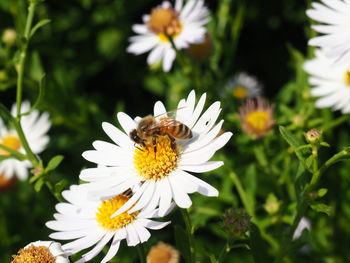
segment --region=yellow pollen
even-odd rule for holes
[[[125,226],[134,221],[138,214],[138,212],[135,212],[128,215],[127,211],[113,218],[110,217],[129,200],[129,197],[123,195],[119,195],[109,199],[102,202],[96,213],[96,219],[99,224],[103,227],[109,230],[116,230],[121,228]]]
[[[160,179],[166,176],[177,167],[178,155],[178,150],[171,147],[171,141],[167,136],[157,137],[156,148],[156,152],[154,152],[154,145],[152,144],[146,146],[140,149],[135,149],[134,160],[135,167],[139,175],[143,176],[147,180],[155,180]]]
[[[21,145],[20,141],[17,136],[12,135],[8,135],[10,136],[5,137],[1,140],[0,141],[1,144],[13,150],[19,151],[18,150],[20,149]],[[0,149],[0,156],[9,155],[10,153],[2,149]]]
[[[250,113],[249,113],[246,118],[246,122],[251,126],[258,132],[264,132],[268,128],[270,117],[269,113],[264,111],[255,111]]]
[[[343,76],[344,82],[345,84],[350,87],[350,72],[348,71],[347,70],[344,74],[344,78]]]
[[[50,252],[47,247],[43,246],[30,246],[27,248],[21,249],[18,253],[18,255],[13,255],[14,261],[13,259],[12,263],[55,263],[55,260],[56,261],[54,257]]]
[[[148,24],[149,29],[156,33],[159,38],[162,42],[168,42],[170,37],[174,38],[180,34],[182,30],[182,24],[178,17],[178,15],[176,11],[172,9],[168,8],[157,8],[152,11]]]
[[[232,90],[232,94],[235,98],[239,99],[243,99],[247,97],[248,93],[246,88],[242,86],[237,86]]]

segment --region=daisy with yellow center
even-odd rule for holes
[[[242,100],[249,98],[254,98],[262,94],[262,86],[256,78],[244,72],[241,72],[236,74],[233,78],[229,79],[226,85],[226,91],[232,95],[235,99]]]
[[[146,229],[161,229],[171,222],[158,222],[149,219],[152,218],[159,218],[158,208],[151,211],[140,211],[132,213],[123,213],[111,219],[111,215],[128,201],[129,197],[125,195],[118,195],[103,201],[92,201],[87,197],[87,193],[83,190],[81,186],[72,185],[69,190],[61,192],[63,196],[69,203],[60,203],[55,206],[58,213],[54,215],[55,220],[46,223],[47,227],[58,232],[50,234],[50,238],[61,240],[74,240],[62,246],[68,255],[71,255],[94,246],[77,261],[74,263],[82,263],[90,260],[99,254],[106,245],[110,242],[110,246],[108,252],[100,263],[105,263],[112,259],[116,254],[122,240],[126,239],[128,246],[135,246],[140,243],[146,242],[150,237],[150,232]],[[166,212],[169,213],[173,206]]]
[[[46,134],[52,124],[49,120],[49,116],[47,113],[39,114],[39,111],[33,110],[30,114],[22,116],[21,121],[22,128],[24,133],[31,148],[35,154],[41,153],[45,148],[50,138]],[[25,161],[21,161],[11,158],[0,161],[0,174],[7,179],[9,179],[15,176],[22,180],[26,179],[28,175],[28,170],[31,166],[30,162],[26,160]],[[25,153],[20,140],[15,130],[13,129],[8,129],[2,120],[0,118],[0,144],[6,147],[24,154]],[[27,102],[23,102],[21,109],[22,113],[30,111],[30,104]],[[7,156],[11,154],[4,149],[0,148],[0,156]],[[11,113],[14,117],[16,113],[16,105],[13,105]]]
[[[239,108],[240,114],[240,118],[242,123],[242,127],[243,131],[255,138],[263,137],[272,129],[275,123],[273,116],[273,109],[268,103],[265,99],[259,97],[256,100],[252,99],[247,100],[245,104]]]
[[[37,241],[29,244],[24,248],[18,251],[17,255],[13,255],[13,261],[10,263],[70,263],[68,257],[62,248],[60,243],[55,242],[51,241]]]
[[[164,215],[173,200],[180,208],[189,208],[192,203],[189,194],[196,192],[206,196],[218,196],[218,191],[203,180],[190,173],[201,173],[213,170],[223,165],[223,161],[209,161],[216,151],[225,145],[233,134],[228,131],[219,135],[223,124],[223,120],[216,123],[221,110],[219,102],[215,102],[202,114],[206,98],[204,93],[196,104],[195,91],[192,91],[187,98],[180,101],[176,112],[175,120],[186,126],[192,133],[192,139],[172,139],[166,134],[161,134],[155,137],[155,145],[152,141],[144,145],[135,143],[130,137],[134,129],[138,130],[141,118],[133,119],[124,113],[118,113],[118,119],[123,131],[108,123],[103,123],[102,127],[113,143],[98,141],[93,142],[94,150],[83,152],[84,158],[98,165],[98,167],[86,169],[81,172],[80,178],[88,183],[80,186],[89,192],[90,198],[101,200],[120,194],[130,188],[134,190],[134,195],[112,216],[116,216],[128,210],[128,214],[142,209],[151,210],[159,206],[159,215]],[[162,102],[157,102],[154,107],[153,116],[157,116],[156,120],[167,117],[167,111]],[[178,132],[183,133],[185,128],[180,126]]]
[[[316,57],[304,63],[304,70],[310,74],[309,82],[312,87],[311,92],[312,96],[318,97],[315,104],[317,108],[330,108],[333,110],[340,110],[344,114],[350,113],[350,65],[348,61],[335,63],[333,60],[325,56],[325,52],[322,50],[316,50],[315,53]]]
[[[170,41],[171,38],[177,50],[187,48],[192,44],[204,42],[206,30],[204,26],[208,21],[208,11],[204,4],[204,0],[190,0],[183,4],[183,0],[176,0],[174,8],[169,1],[164,1],[161,6],[154,8],[149,15],[143,16],[143,24],[137,24],[133,26],[133,31],[138,35],[130,38],[130,44],[127,51],[137,55],[151,51],[146,61],[151,65],[163,61],[163,70],[167,72],[171,69],[176,53]]]

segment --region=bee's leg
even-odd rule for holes
[[[134,144],[135,148],[136,148],[141,151],[143,151],[143,149],[139,147],[135,142]]]
[[[153,143],[155,158],[156,156],[157,149],[157,145],[156,142],[157,144],[156,139],[155,135],[152,139],[152,143]]]
[[[175,151],[177,146],[176,143],[175,138],[171,136],[168,134],[167,135],[170,140],[172,150]]]

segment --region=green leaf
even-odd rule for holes
[[[188,241],[187,235],[185,231],[181,226],[177,225],[175,227],[175,235],[176,247],[179,249],[180,253],[183,257],[186,263],[191,263],[191,256],[189,240]]]
[[[250,228],[250,243],[252,251],[253,257],[256,263],[260,263],[273,262],[273,261],[268,254],[269,249],[268,245],[262,237],[261,234],[259,227],[257,226],[253,223],[251,223]]]
[[[31,29],[30,36],[30,38],[35,34],[38,29],[50,23],[52,21],[48,19],[44,19],[40,21]]]
[[[44,178],[42,177],[35,183],[34,188],[36,192],[40,192],[41,189],[45,182]]]
[[[326,195],[328,191],[328,189],[324,188],[322,188],[318,190],[317,193],[318,197],[322,197]]]
[[[58,156],[53,157],[49,162],[46,168],[45,167],[45,171],[46,173],[56,169],[62,161],[64,158],[64,156],[60,155],[56,155]]]
[[[329,206],[323,203],[315,203],[309,206],[314,210],[318,212],[327,214],[329,217],[333,212],[333,211],[332,207]]]
[[[303,150],[301,150],[297,151],[298,148],[303,145],[303,143],[300,139],[295,136],[286,128],[282,126],[279,126],[279,130],[283,138],[287,141],[290,146],[292,146],[298,159],[300,160],[305,167],[306,168],[307,166],[305,162],[305,158],[303,154]]]

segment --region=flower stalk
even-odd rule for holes
[[[140,244],[136,246],[138,252],[140,263],[146,263],[146,256],[144,247],[142,243],[140,243]]]
[[[192,227],[189,215],[187,209],[180,209],[186,227],[186,231],[188,239],[190,246],[190,261],[191,263],[195,263],[196,253],[195,249],[195,245],[192,231]]]
[[[17,102],[17,118],[20,119],[21,111],[22,98],[23,88],[23,81],[25,64],[27,55],[27,51],[30,39],[30,34],[33,22],[34,15],[37,4],[36,2],[30,2],[30,4],[28,8],[28,14],[25,27],[24,36],[24,43],[23,43],[21,48],[19,64],[18,63],[17,70],[18,74],[17,81],[16,104]]]

